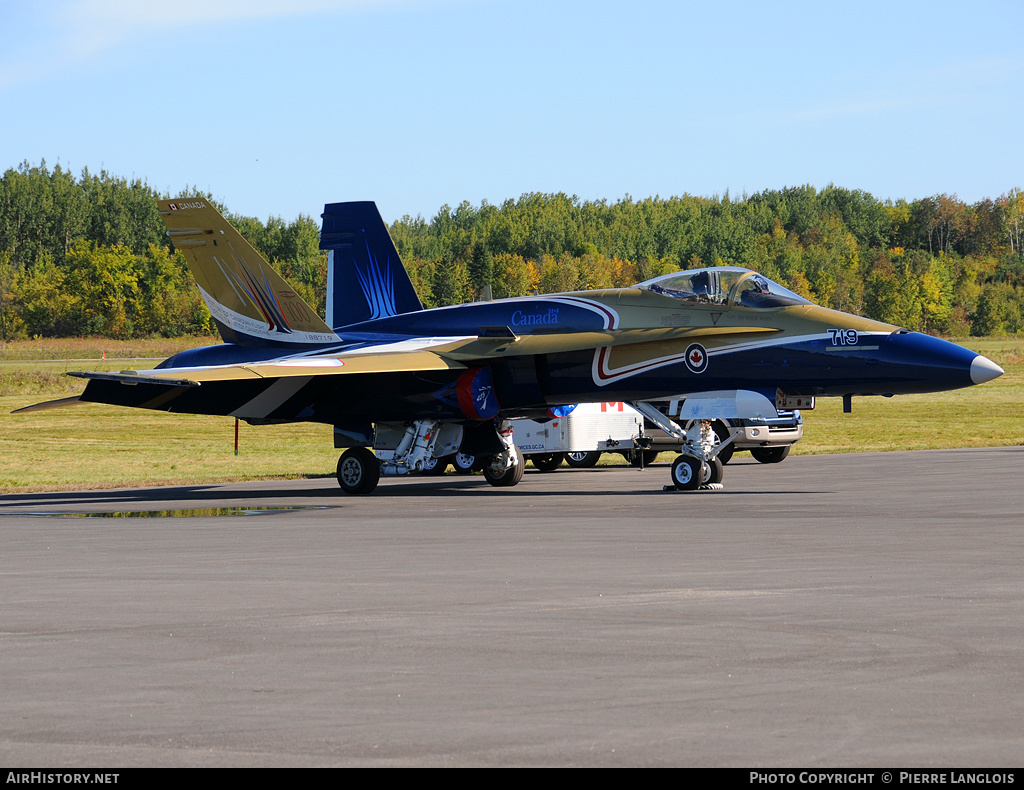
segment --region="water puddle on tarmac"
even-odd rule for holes
[[[17,517],[82,518],[178,518],[232,516],[252,516],[285,511],[329,509],[330,506],[267,506],[253,507],[249,506],[177,509],[129,511],[85,512],[71,513],[47,511],[21,512],[0,512],[0,516]]]

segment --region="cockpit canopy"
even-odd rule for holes
[[[714,267],[702,269],[676,272],[640,283],[637,287],[689,303],[716,305],[726,307],[738,306],[747,308],[762,309],[811,304],[809,301],[763,276],[750,270],[738,267]]]

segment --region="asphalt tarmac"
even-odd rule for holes
[[[994,449],[793,457],[778,465],[761,465],[739,454],[726,468],[725,491],[664,492],[669,466],[529,472],[515,489],[492,489],[480,476],[385,480],[371,497],[346,498],[331,480],[0,496],[0,764],[23,767],[234,766],[501,766],[1020,767],[1024,744],[1024,447]],[[56,514],[121,513],[116,517],[63,517]],[[153,512],[198,509],[186,517]]]

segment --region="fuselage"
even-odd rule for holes
[[[700,391],[746,389],[763,393],[813,396],[890,395],[957,389],[988,380],[1003,372],[990,361],[953,343],[872,320],[817,306],[744,269],[710,269],[712,288],[694,284],[694,272],[681,273],[630,288],[560,294],[474,303],[388,316],[335,330],[340,341],[295,351],[282,347],[247,348],[227,344],[183,352],[163,362],[158,369],[183,369],[345,353],[360,349],[382,351],[411,344],[464,344],[450,354],[465,361],[462,369],[315,377],[303,382],[217,382],[183,393],[160,407],[175,411],[233,414],[259,420],[308,420],[337,424],[353,420],[386,421],[426,418],[461,419],[467,417],[449,391],[467,368],[486,369],[502,412],[512,416],[566,403],[647,400]],[[279,395],[263,395],[274,386]],[[247,414],[245,404],[258,404]]]

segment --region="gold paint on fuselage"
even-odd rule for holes
[[[763,341],[770,337],[773,342],[824,335],[831,329],[852,329],[862,333],[891,333],[899,327],[811,304],[764,308],[754,308],[733,304],[682,303],[672,297],[633,287],[612,291],[575,293],[571,295],[601,303],[617,312],[620,329],[609,331],[609,342],[591,344],[591,348],[602,346],[608,348],[607,363],[611,370],[625,369],[649,361],[681,356],[689,345],[698,340],[708,350]],[[662,326],[672,322],[685,325],[672,327]]]

